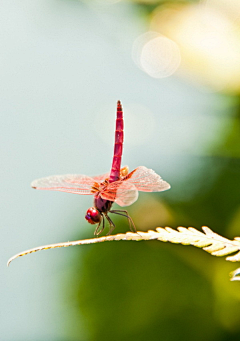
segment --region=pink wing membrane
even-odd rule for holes
[[[104,190],[100,192],[100,196],[104,199],[116,202],[119,206],[128,206],[135,202],[138,198],[138,191],[136,187],[132,184],[121,180],[120,181],[116,181],[109,184],[108,185],[105,190]]]
[[[104,199],[116,202],[119,206],[126,206],[130,205],[135,202],[138,198],[138,191],[151,192],[158,192],[166,190],[170,188],[170,185],[165,181],[157,174],[154,171],[143,166],[140,166],[130,173],[124,179],[108,184],[104,190],[100,192],[101,197]]]
[[[109,172],[102,175],[94,176],[91,178],[95,180],[93,181],[100,183],[104,181],[105,179],[109,178],[110,174]]]
[[[31,184],[32,187],[41,190],[50,190],[66,192],[72,193],[76,194],[87,195],[93,194],[92,189],[93,183],[97,181],[93,178],[85,175],[57,175],[55,176],[51,176],[35,180]]]
[[[157,192],[164,191],[170,188],[171,187],[166,181],[162,180],[162,178],[151,169],[149,169],[144,166],[140,166],[126,176],[126,177],[123,181],[134,185],[138,191],[149,192]]]

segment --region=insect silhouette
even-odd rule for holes
[[[121,102],[117,101],[117,107],[116,126],[115,135],[114,154],[110,173],[102,175],[91,177],[84,175],[61,175],[51,176],[33,181],[31,185],[34,189],[59,191],[83,195],[94,195],[94,206],[87,210],[85,218],[90,224],[98,224],[93,235],[98,235],[104,230],[105,224],[105,217],[109,224],[109,233],[110,235],[116,226],[108,215],[111,213],[127,217],[131,231],[137,232],[132,219],[126,210],[112,210],[112,205],[114,202],[123,207],[128,206],[135,202],[138,198],[138,191],[149,192],[159,192],[169,189],[171,186],[152,170],[142,166],[138,167],[129,173],[128,166],[121,168],[121,162],[123,149],[124,129],[123,114]]]

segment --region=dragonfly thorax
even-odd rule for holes
[[[94,207],[101,213],[106,213],[110,210],[113,203],[113,202],[102,198],[98,193],[96,196],[95,194],[94,201]]]

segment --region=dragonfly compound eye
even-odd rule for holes
[[[100,222],[101,220],[101,215],[100,213],[96,208],[92,207],[88,209],[86,214],[85,219],[91,224],[95,224]]]

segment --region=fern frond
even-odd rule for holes
[[[233,281],[240,281],[240,268],[236,269],[236,270],[231,272],[230,275],[230,280]]]
[[[237,237],[232,240],[225,238],[214,232],[206,226],[202,227],[203,232],[199,231],[192,227],[178,227],[177,230],[168,227],[162,228],[160,227],[156,228],[156,231],[150,230],[146,232],[140,232],[135,233],[129,232],[125,234],[120,234],[107,236],[96,238],[60,243],[47,245],[34,248],[20,253],[10,258],[7,264],[8,265],[15,259],[22,256],[35,252],[43,250],[72,246],[76,245],[91,244],[109,241],[131,240],[136,241],[159,240],[159,241],[175,243],[186,245],[191,245],[200,248],[214,256],[226,256],[235,253],[235,254],[226,258],[226,260],[234,262],[240,261],[240,237]],[[240,269],[238,269],[231,274],[231,280],[240,280]]]

